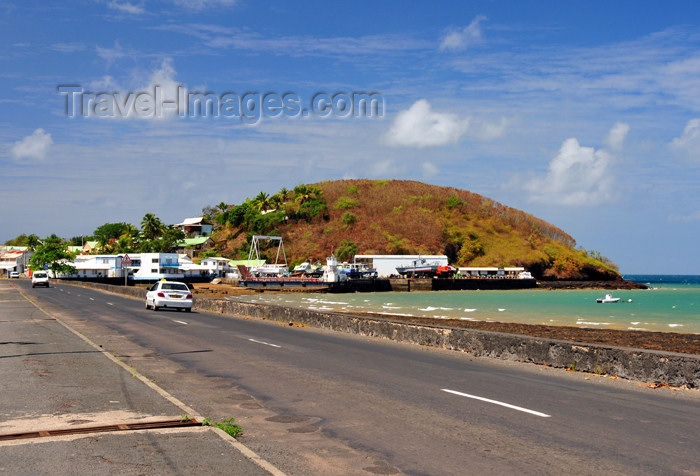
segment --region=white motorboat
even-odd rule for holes
[[[616,303],[620,301],[620,298],[615,298],[610,294],[606,294],[605,298],[599,298],[595,301],[598,303]]]

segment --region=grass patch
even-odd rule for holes
[[[231,418],[212,423],[211,419],[207,418],[202,422],[202,426],[209,426],[221,429],[222,430],[231,436],[235,438],[241,435],[243,431],[241,426],[237,424],[235,418]]]

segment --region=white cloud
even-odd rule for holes
[[[279,55],[288,55],[296,57],[309,56],[335,56],[340,55],[355,56],[405,53],[415,51],[426,51],[432,48],[431,43],[408,36],[395,34],[381,34],[356,37],[324,37],[302,36],[285,36],[271,37],[246,29],[209,24],[167,24],[152,28],[158,30],[171,31],[200,39],[206,46],[217,49],[253,51],[257,54],[267,51]]]
[[[238,0],[173,0],[173,3],[181,7],[194,10],[202,10],[207,8],[226,7],[230,7],[235,5]]]
[[[472,119],[470,125],[468,132],[470,136],[480,140],[488,141],[503,137],[511,121],[506,118],[502,118],[496,122],[487,121],[478,119]]]
[[[543,178],[535,178],[525,185],[526,190],[530,192],[530,197],[532,201],[558,205],[575,205],[582,206],[599,204],[611,200],[613,196],[613,179],[610,173],[610,167],[612,160],[612,156],[604,150],[596,150],[591,147],[582,147],[576,138],[570,138],[564,141],[558,153],[550,163],[547,175]]]
[[[60,52],[65,53],[71,53],[85,50],[86,48],[85,44],[78,42],[72,43],[57,43],[50,45],[50,49]]]
[[[613,150],[618,151],[622,149],[626,136],[630,129],[629,124],[620,122],[616,122],[611,129],[605,139],[605,143]]]
[[[464,50],[483,41],[480,22],[488,19],[482,15],[477,15],[469,25],[461,29],[457,30],[454,29],[448,32],[443,38],[439,48],[440,51],[449,50],[453,51]]]
[[[700,158],[700,119],[695,118],[688,121],[685,128],[682,137],[674,138],[671,143],[671,147],[676,150],[683,152],[694,158]]]
[[[126,56],[126,54],[120,45],[119,42],[115,40],[114,47],[112,48],[104,48],[96,45],[96,51],[99,57],[106,60],[108,66],[112,64],[116,60]]]
[[[461,118],[454,114],[448,113],[434,112],[426,99],[417,100],[408,110],[399,112],[386,136],[389,145],[418,147],[439,146],[457,142],[466,132],[469,126],[469,118]]]
[[[45,132],[43,128],[38,128],[30,135],[17,142],[12,146],[11,151],[12,155],[15,160],[30,159],[42,160],[46,158],[49,149],[53,143],[52,139],[50,134]]]
[[[124,13],[133,14],[141,14],[145,11],[142,4],[140,5],[135,4],[128,2],[119,2],[115,0],[110,1],[106,4],[110,8]]]

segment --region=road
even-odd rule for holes
[[[381,463],[357,469],[357,474],[401,472],[414,475],[457,474],[559,474],[565,471],[583,474],[700,474],[700,395],[695,391],[652,390],[630,383],[527,365],[471,358],[464,354],[251,319],[229,318],[203,312],[147,311],[140,301],[69,285],[33,289],[22,279],[17,285],[40,306],[80,322],[88,322],[111,330],[151,352],[150,357],[173,362],[219,385],[227,381],[246,392],[267,409],[282,415],[303,415],[321,429],[316,436],[341,442],[359,453],[369,455]],[[280,467],[293,475],[296,469]]]

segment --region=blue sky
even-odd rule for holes
[[[345,178],[410,179],[471,190],[547,220],[571,234],[583,248],[598,250],[619,264],[622,272],[698,274],[700,221],[700,10],[695,2],[540,2],[313,2],[228,0],[112,1],[1,2],[0,105],[0,243],[23,233],[71,235],[88,234],[104,222],[125,221],[135,224],[149,211],[171,224],[222,201],[235,204],[262,191],[270,193],[302,183]],[[285,113],[248,122],[236,117],[181,117],[171,111],[139,117],[136,113],[100,117],[90,108],[67,117],[66,98],[57,88],[68,84],[112,101],[160,88],[165,99],[174,99],[178,85],[189,91],[209,92],[220,99],[224,93],[296,96],[301,109],[308,109],[316,93],[378,93],[383,100],[380,117]]]

